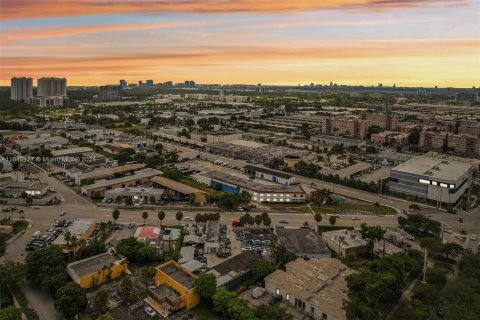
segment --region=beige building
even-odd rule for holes
[[[330,258],[325,258],[321,259],[308,259],[310,260],[298,259],[285,265],[286,271],[277,270],[265,278],[265,289],[272,294],[295,306],[298,310],[315,319],[322,320],[342,320],[346,319],[346,314],[343,308],[343,300],[347,299],[347,287],[345,278],[353,272],[338,260]]]
[[[352,230],[342,229],[340,230],[330,231],[322,233],[322,238],[328,248],[336,253],[338,257],[342,258],[346,258],[349,253],[353,253],[357,255],[362,253],[366,251],[367,242],[361,238],[359,234]]]
[[[234,140],[241,140],[243,132],[237,131],[213,131],[205,132],[197,131],[191,133],[191,139],[195,141],[204,142],[211,144],[221,142],[226,142]]]

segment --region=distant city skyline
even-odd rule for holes
[[[116,83],[122,78],[131,83],[153,79],[155,83],[170,81],[179,83],[192,78],[198,83],[288,85],[327,84],[331,81],[339,84],[371,86],[381,83],[385,86],[436,87],[451,87],[468,88],[479,86],[480,62],[480,2],[472,0],[334,0],[321,1],[299,0],[249,0],[147,1],[119,0],[109,6],[98,0],[79,0],[72,3],[58,0],[0,0],[2,29],[0,39],[0,85],[9,86],[11,77],[67,77],[70,85],[100,85]]]

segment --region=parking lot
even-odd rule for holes
[[[47,230],[43,233],[39,231],[34,232],[31,239],[27,243],[25,247],[25,251],[30,251],[50,245],[72,222],[66,219],[61,220],[57,220],[53,226],[53,227]]]
[[[150,308],[147,312],[146,308],[149,308],[148,304],[142,300],[137,301],[129,304],[123,304],[113,309],[109,310],[109,314],[115,319],[122,320],[163,320],[166,319],[156,312],[154,314],[149,310],[153,310]],[[168,320],[194,320],[196,316],[184,309],[166,318]]]
[[[260,253],[263,255],[271,255],[270,243],[269,236],[270,238],[269,230],[261,228],[247,228],[238,231],[236,237],[241,243],[241,251],[255,251]]]

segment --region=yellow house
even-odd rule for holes
[[[191,309],[200,303],[200,298],[193,286],[193,281],[198,277],[174,261],[170,261],[156,267],[155,280],[156,287],[150,288],[148,292],[149,296],[145,301],[149,304],[161,314],[165,317],[174,312],[184,307],[187,309]]]
[[[74,282],[83,288],[90,288],[101,284],[105,282],[116,278],[124,274],[129,272],[125,257],[122,256],[115,253],[107,253],[109,252],[74,262],[67,265],[67,272]]]

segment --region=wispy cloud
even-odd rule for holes
[[[125,14],[129,13],[146,14],[152,14],[168,12],[186,12],[212,14],[217,13],[285,13],[298,12],[322,9],[351,8],[361,8],[367,10],[381,10],[405,8],[416,8],[438,6],[463,6],[472,0],[326,0],[322,1],[314,0],[200,0],[193,1],[175,0],[108,0],[104,1],[98,0],[77,0],[73,1],[57,0],[0,0],[1,21],[24,19],[56,17],[87,16],[105,14]]]
[[[137,31],[170,28],[177,28],[196,27],[212,25],[220,22],[198,21],[187,21],[183,22],[157,23],[135,24],[103,25],[91,25],[72,27],[58,27],[38,28],[26,27],[6,28],[0,36],[1,41],[4,42],[16,40],[37,39],[59,37],[80,35],[101,33],[114,32]]]

